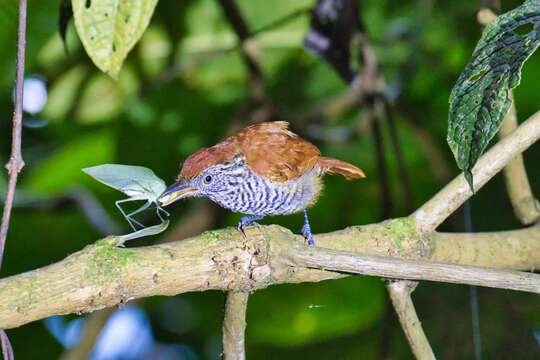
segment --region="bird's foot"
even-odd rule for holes
[[[315,245],[315,240],[313,234],[312,234],[310,225],[306,210],[304,210],[304,223],[302,227],[301,232],[302,236],[307,240],[307,244],[311,246]]]
[[[265,216],[263,215],[246,215],[248,216],[243,216],[240,220],[237,226],[238,230],[241,231],[244,236],[246,236],[245,232],[245,228],[248,226],[253,225],[259,226],[259,225],[256,221],[260,220]]]
[[[304,238],[307,240],[307,244],[310,246],[314,246],[315,244],[315,240],[312,234],[310,233],[306,234],[303,234]]]
[[[304,225],[301,230],[301,233],[303,237],[307,240],[307,244],[311,246],[311,245],[315,245],[315,240],[313,234],[311,233],[311,229],[308,223],[307,227],[304,223]]]

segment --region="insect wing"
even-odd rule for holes
[[[106,185],[125,193],[131,197],[138,196],[142,198],[146,198],[151,199],[155,198],[165,191],[166,187],[165,182],[155,175],[153,171],[145,167],[125,165],[115,164],[105,164],[83,169],[83,171],[98,181]]]

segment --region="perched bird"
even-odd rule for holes
[[[315,203],[321,192],[322,185],[321,179],[324,174],[340,175],[349,180],[365,177],[363,171],[354,165],[335,159],[321,156],[319,148],[290,131],[287,122],[278,121],[255,124],[245,128],[209,148],[204,148],[189,156],[184,163],[176,182],[168,188],[157,200],[164,206],[189,197],[206,197],[223,207],[239,213],[249,214],[241,218],[238,227],[243,233],[245,227],[254,223],[267,215],[284,215],[304,211],[304,223],[301,232],[311,246],[315,244],[306,210]]]

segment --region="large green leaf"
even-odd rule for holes
[[[158,0],[72,0],[74,18],[77,31],[87,52],[97,67],[112,77],[117,78],[123,62],[129,52],[140,38],[146,29]]]
[[[470,61],[459,78],[451,93],[450,100],[449,123],[447,140],[454,154],[459,168],[463,170],[469,185],[473,190],[472,168],[498,130],[511,104],[509,91],[519,85],[522,66],[540,44],[540,0],[530,0],[515,9],[500,16],[486,27]]]

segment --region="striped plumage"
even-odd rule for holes
[[[313,204],[319,194],[321,186],[321,181],[316,169],[312,169],[300,177],[283,182],[276,182],[257,175],[248,167],[244,157],[238,155],[230,162],[223,164],[219,164],[207,170],[202,178],[201,191],[200,196],[205,196],[223,207],[239,213],[258,215],[284,215],[299,212]],[[212,181],[205,186],[204,181],[207,176],[212,176]]]
[[[317,147],[288,130],[288,123],[280,121],[252,125],[239,131],[212,147],[199,150],[186,159],[175,184],[168,188],[159,199],[163,206],[167,205],[179,199],[189,197],[207,197],[221,206],[236,212],[253,215],[242,219],[239,225],[240,229],[265,215],[280,215],[296,213],[305,210],[316,202],[321,190],[321,177],[325,174],[334,174],[342,176],[349,180],[364,177],[363,171],[351,164],[332,158],[322,157]],[[306,212],[303,232],[309,243],[313,242]]]

